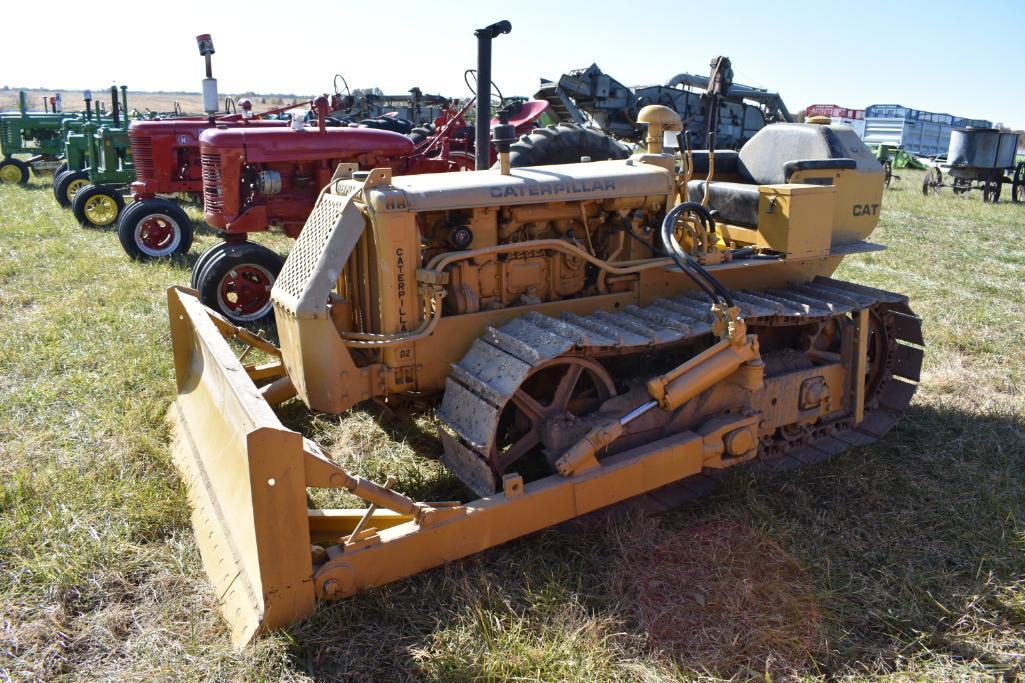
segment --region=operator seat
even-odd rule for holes
[[[845,148],[832,129],[825,125],[797,123],[775,123],[762,128],[737,152],[716,150],[715,175],[725,174],[739,175],[743,180],[739,182],[713,180],[710,186],[710,209],[719,213],[719,221],[756,229],[758,219],[759,185],[783,184],[790,182],[790,177],[798,170],[835,170],[856,168],[855,160],[847,157]],[[708,150],[694,152],[694,178],[688,185],[688,200],[701,203],[705,191],[705,180],[700,178],[708,173]],[[828,175],[829,185],[833,180]]]

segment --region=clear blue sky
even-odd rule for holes
[[[1025,128],[1025,1],[970,2],[927,1],[769,2],[762,1],[653,3],[629,1],[463,3],[390,0],[355,2],[237,0],[231,3],[188,0],[119,2],[52,0],[43,4],[11,1],[5,9],[4,55],[24,55],[24,59],[3,58],[0,85],[63,88],[101,87],[115,81],[140,90],[198,90],[203,68],[193,38],[200,33],[212,33],[217,51],[214,67],[223,92],[278,91],[308,94],[330,90],[333,73],[342,72],[353,87],[377,86],[388,92],[403,92],[416,84],[426,92],[463,96],[462,72],[475,61],[473,29],[503,18],[512,21],[513,32],[495,43],[495,80],[506,94],[532,94],[539,78],[595,63],[626,85],[663,82],[680,71],[706,73],[711,56],[722,53],[732,59],[738,82],[779,90],[792,111],[813,103],[834,103],[850,107],[892,102]]]

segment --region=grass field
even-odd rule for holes
[[[928,348],[922,386],[905,418],[882,443],[852,450],[822,466],[773,476],[732,475],[722,489],[700,503],[659,517],[617,516],[552,529],[468,559],[323,608],[308,622],[267,637],[242,654],[231,649],[192,539],[184,491],[169,460],[164,414],[174,392],[163,289],[189,279],[186,263],[135,264],[126,259],[112,231],[83,230],[53,200],[48,183],[35,179],[29,188],[0,187],[0,679],[649,681],[755,677],[936,679],[1015,678],[1025,671],[1025,277],[1025,206],[982,204],[980,196],[922,198],[917,173],[905,171],[885,197],[882,224],[873,237],[891,246],[887,252],[852,258],[839,271],[843,278],[907,293],[924,320]],[[458,491],[458,485],[434,460],[440,448],[429,430],[384,431],[371,413],[358,410],[343,418],[315,417],[305,424],[362,474],[397,473],[400,489],[417,494]],[[207,232],[193,249],[195,255],[215,239]]]

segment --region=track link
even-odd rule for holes
[[[498,328],[489,328],[451,370],[439,414],[445,450],[442,461],[479,495],[489,495],[495,491],[496,479],[488,464],[503,408],[534,368],[568,353],[594,357],[646,352],[699,340],[711,334],[711,311],[707,300],[698,291],[669,299],[659,299],[646,307],[630,306],[615,312],[597,311],[585,317],[567,313],[555,319],[532,311]],[[825,461],[852,446],[868,444],[885,435],[907,407],[917,387],[923,356],[922,320],[911,311],[904,295],[820,276],[809,282],[780,289],[734,292],[734,298],[749,327],[813,323],[869,307],[878,318],[888,341],[880,378],[872,394],[866,397],[865,419],[854,427],[849,416],[815,425],[805,439],[759,447],[759,457],[745,465],[759,470],[781,471]],[[688,478],[646,495],[650,507],[673,507],[706,494],[715,484],[715,477],[703,474]]]

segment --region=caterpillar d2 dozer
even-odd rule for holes
[[[404,177],[380,169],[352,175],[342,166],[322,193],[271,291],[281,348],[203,307],[193,289],[173,288],[167,292],[178,390],[171,412],[175,459],[189,486],[198,544],[235,642],[242,645],[266,629],[284,626],[313,612],[317,601],[343,598],[633,497],[660,505],[686,499],[718,473],[736,465],[780,469],[817,462],[885,435],[915,393],[923,353],[921,324],[902,295],[830,278],[844,256],[883,248],[865,241],[877,223],[883,188],[882,166],[847,127],[809,124],[769,124],[737,153],[686,152],[685,173],[674,171],[675,155],[662,153],[663,133],[682,130],[678,115],[657,105],[640,113],[648,128],[648,152],[626,160]],[[392,481],[377,484],[345,470],[314,442],[282,425],[271,407],[296,398],[315,411],[341,413],[368,399],[434,401],[447,465],[479,498],[471,501],[416,501]],[[344,488],[365,502],[363,509],[309,509],[308,488]],[[237,356],[227,338],[255,347],[273,358],[262,365]],[[511,135],[499,125],[494,142],[506,159]]]

